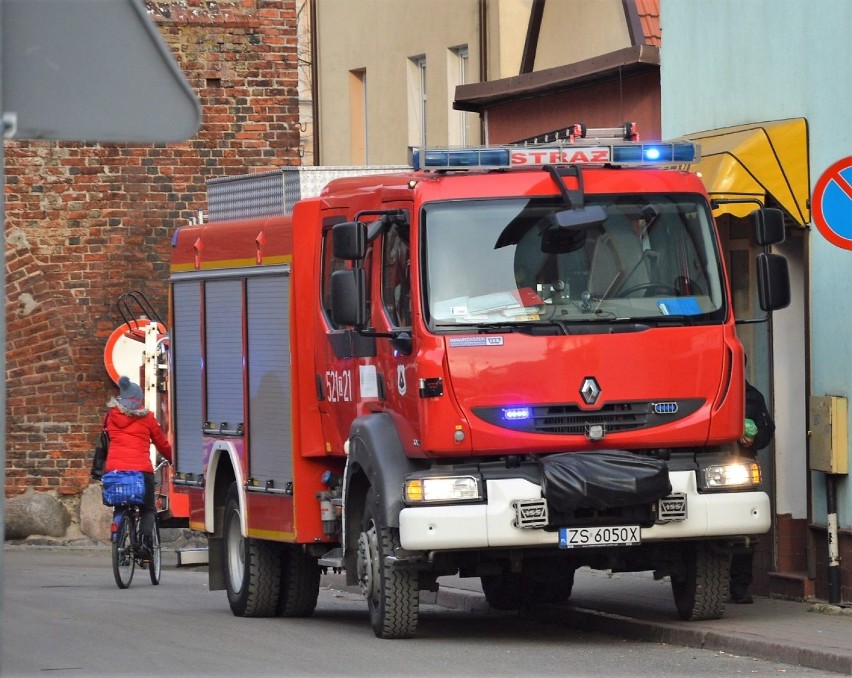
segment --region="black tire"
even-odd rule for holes
[[[229,602],[233,615],[241,617],[264,617],[275,616],[278,604],[281,570],[281,544],[250,538],[243,538],[241,531],[241,516],[238,491],[236,483],[232,483],[227,496],[224,517],[224,546],[223,553],[226,588]]]
[[[128,512],[124,511],[121,516],[121,521],[112,545],[112,565],[115,582],[120,589],[125,589],[129,587],[132,581],[135,569],[135,564],[131,535],[134,521]]]
[[[382,526],[374,493],[371,488],[367,494],[362,529],[359,538],[357,560],[357,574],[362,593],[367,601],[371,625],[376,636],[385,639],[407,638],[413,636],[416,630],[419,614],[419,594],[418,577],[416,572],[393,566],[386,562],[386,556],[393,554],[400,543],[398,530]]]
[[[162,562],[161,559],[161,551],[159,527],[156,521],[152,533],[152,555],[150,563],[148,565],[150,578],[152,585],[158,585],[160,582]]]
[[[534,579],[523,573],[506,573],[481,577],[482,588],[489,606],[495,610],[504,611],[514,611],[526,606],[553,603],[564,603],[570,598],[574,581],[574,569],[569,569],[558,576],[545,581]]]
[[[719,619],[724,613],[729,591],[730,555],[712,549],[708,543],[687,544],[683,551],[683,572],[672,572],[671,579],[672,591],[679,618],[688,621]]]
[[[482,589],[487,602],[492,609],[500,611],[513,611],[518,610],[525,604],[525,596],[522,590],[521,575],[514,573],[505,573],[497,575],[481,576]]]
[[[547,582],[532,582],[531,602],[535,604],[560,604],[568,601],[572,592],[575,576],[575,569],[570,569],[559,577]]]
[[[320,584],[321,571],[316,559],[305,553],[298,545],[284,545],[281,550],[281,578],[278,605],[276,612],[278,616],[289,617],[306,617],[311,615],[316,608]]]

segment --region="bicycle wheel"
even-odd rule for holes
[[[161,551],[159,529],[158,522],[155,522],[152,534],[152,555],[150,563],[148,565],[150,578],[152,585],[158,585],[160,581],[161,571]]]
[[[134,528],[134,521],[129,511],[123,510],[120,525],[112,543],[112,558],[113,572],[116,584],[121,590],[129,587],[135,571],[135,563],[133,551],[131,532]]]

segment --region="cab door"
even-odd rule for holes
[[[351,422],[359,413],[359,402],[371,394],[370,388],[364,388],[361,383],[364,371],[364,361],[371,361],[375,353],[375,340],[359,336],[352,328],[337,326],[331,315],[330,274],[353,264],[333,255],[332,240],[332,226],[346,220],[345,215],[326,214],[322,219],[322,242],[320,254],[320,309],[315,318],[317,342],[314,347],[315,382],[326,454],[343,454],[343,444],[348,437]],[[373,256],[369,253],[362,264],[369,268]]]
[[[411,205],[407,204],[392,206],[405,211],[407,219],[393,221],[374,244],[373,253],[375,267],[372,300],[372,323],[378,332],[396,336],[378,339],[376,364],[379,381],[384,392],[378,408],[391,414],[406,453],[416,455],[420,442],[418,409],[419,401],[413,326],[417,306],[415,293],[418,288],[415,273],[412,267],[411,218]]]

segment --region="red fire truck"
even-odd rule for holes
[[[696,161],[700,149],[692,143],[639,143],[589,133],[547,145],[415,151],[411,171],[332,180],[317,197],[299,201],[291,214],[240,215],[239,195],[223,200],[234,208],[226,219],[181,228],[173,238],[170,321],[172,428],[176,451],[175,489],[188,497],[190,526],[209,535],[209,588],[225,590],[235,616],[307,616],[314,610],[323,569],[345,570],[347,583],[361,586],[375,635],[395,639],[415,634],[420,590],[436,590],[440,576],[480,577],[488,602],[499,610],[568,599],[577,567],[656,573],[670,578],[679,615],[684,619],[718,618],[726,607],[729,554],[769,530],[770,506],[756,461],[737,452],[744,425],[744,353],[736,334],[731,295],[708,198],[699,178],[675,167]],[[790,302],[786,259],[767,250],[784,238],[783,218],[777,209],[755,211],[760,303],[767,313]]]

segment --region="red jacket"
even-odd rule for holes
[[[159,452],[171,462],[172,458],[172,449],[167,437],[152,413],[146,410],[140,410],[138,414],[126,414],[117,407],[110,407],[106,417],[106,427],[110,440],[105,471],[120,470],[124,471],[131,470],[153,473],[153,467],[150,456],[150,443],[153,442]]]

